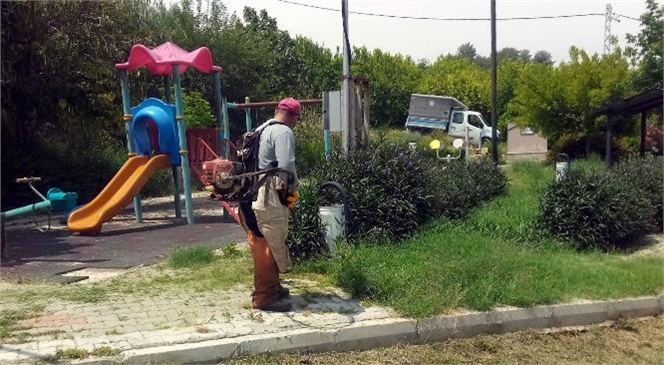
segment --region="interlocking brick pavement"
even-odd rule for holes
[[[182,344],[252,335],[270,334],[299,329],[336,329],[371,320],[396,317],[391,310],[377,306],[365,307],[332,287],[316,296],[297,294],[311,290],[313,283],[294,280],[290,282],[292,311],[287,313],[273,313],[249,309],[250,289],[237,289],[199,292],[164,293],[158,296],[144,297],[133,295],[111,295],[103,302],[82,304],[51,300],[38,317],[23,320],[19,324],[29,329],[15,333],[0,346],[0,363],[28,361],[40,357],[52,355],[59,349],[81,349],[92,351],[95,347],[106,346],[120,350],[140,349],[159,346]],[[11,308],[12,303],[0,302],[0,310]],[[315,291],[320,291],[321,287],[315,286]]]

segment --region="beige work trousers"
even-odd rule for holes
[[[256,200],[252,202],[252,206],[260,232],[265,238],[280,272],[283,273],[290,271],[292,267],[290,255],[286,242],[288,231],[289,210],[287,206],[283,205],[280,200],[277,189],[281,184],[281,179],[277,176],[269,177],[263,185],[259,187]],[[243,224],[245,231],[249,231],[247,227]]]

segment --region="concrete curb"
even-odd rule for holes
[[[486,334],[506,333],[528,328],[537,329],[595,324],[624,317],[646,317],[664,313],[664,294],[657,297],[646,297],[573,304],[562,304],[454,315],[441,316],[419,320],[403,319],[386,319],[367,321],[336,330],[300,330],[268,335],[258,335],[181,345],[125,351],[123,363],[138,364],[149,362],[157,363],[172,362],[180,364],[218,361],[239,355],[301,351],[313,352],[363,350],[371,348],[401,344],[420,344],[441,341],[448,338],[460,338]]]
[[[657,296],[622,299],[618,300],[536,306],[531,308],[520,308],[468,313],[456,315],[445,315],[418,320],[402,318],[369,320],[336,329],[300,329],[272,334],[252,335],[182,344],[127,350],[116,359],[88,359],[69,363],[96,365],[119,363],[127,364],[164,363],[189,364],[221,361],[235,356],[264,353],[350,351],[402,344],[421,344],[441,341],[450,338],[463,338],[486,334],[499,334],[525,329],[539,329],[596,324],[624,317],[628,318],[652,316],[664,313],[664,294]]]

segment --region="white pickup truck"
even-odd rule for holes
[[[482,145],[487,145],[491,143],[492,129],[485,120],[481,113],[468,110],[468,107],[453,97],[430,95],[412,94],[411,97],[408,117],[405,126],[407,130],[422,130],[427,131],[437,129],[442,130],[453,138],[466,138],[466,128],[468,131],[468,140],[469,144],[479,147]],[[497,130],[497,137],[500,138],[500,132]]]

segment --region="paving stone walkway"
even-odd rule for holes
[[[236,289],[212,292],[166,294],[149,297],[141,297],[129,295],[113,295],[98,303],[75,303],[53,300],[49,302],[39,316],[18,322],[25,330],[16,332],[0,346],[0,363],[19,362],[55,355],[57,350],[81,349],[91,351],[98,347],[107,346],[121,351],[160,346],[182,344],[250,335],[267,334],[300,329],[331,329],[347,327],[359,322],[396,317],[390,309],[375,306],[365,307],[338,290],[330,288],[323,290],[314,282],[292,280],[285,284],[291,289],[292,311],[287,313],[273,313],[249,309],[250,289]],[[0,296],[0,311],[15,307],[16,303],[4,301]]]

